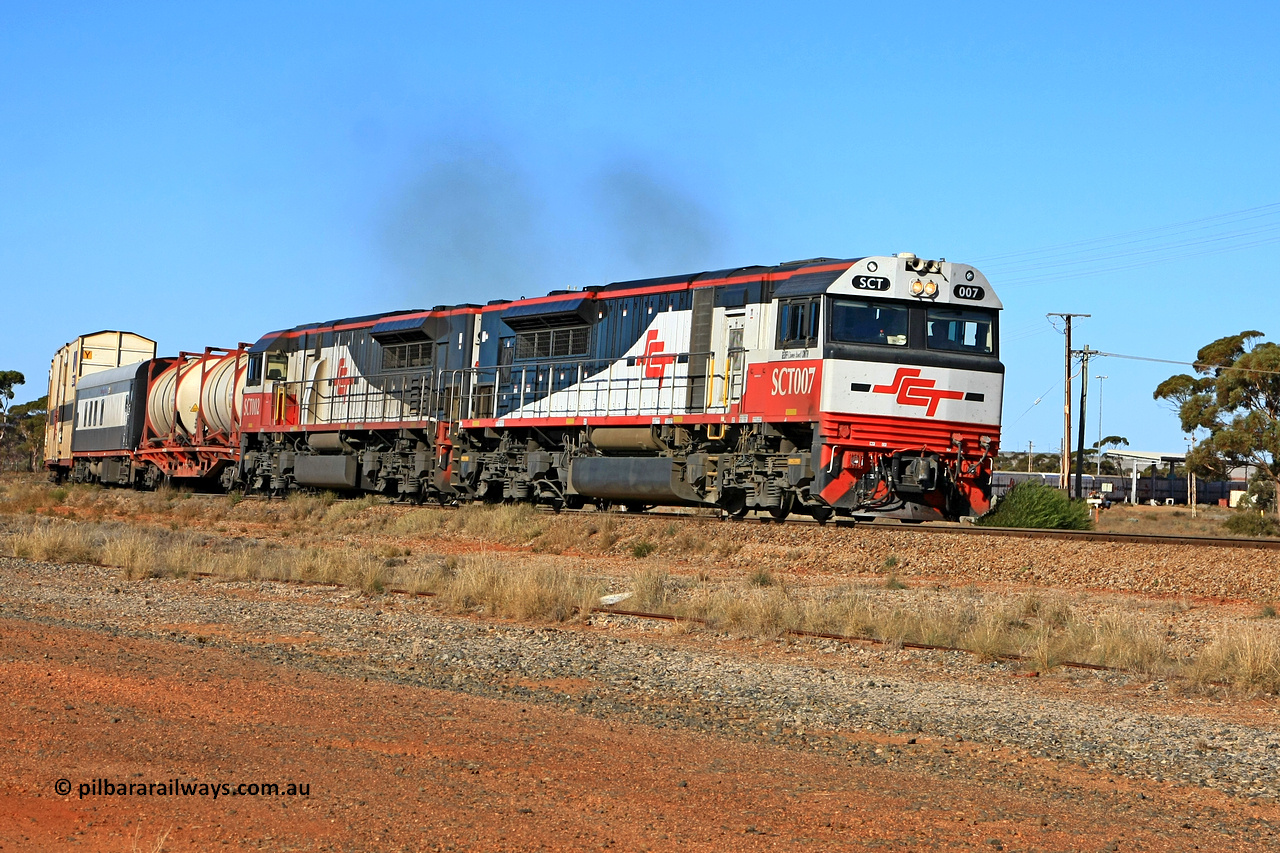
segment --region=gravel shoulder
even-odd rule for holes
[[[1220,702],[1118,675],[1055,675],[1032,679],[967,656],[838,644],[741,640],[600,615],[589,625],[539,627],[439,614],[427,600],[261,581],[123,580],[111,569],[0,558],[0,667],[11,690],[2,719],[10,780],[0,830],[3,847],[125,849],[169,831],[163,849],[206,849],[212,842],[283,849],[557,848],[593,846],[779,849],[875,846],[1010,849],[1271,849],[1280,823],[1280,732],[1274,700]],[[55,778],[234,776],[246,767],[282,778],[305,771],[324,790],[300,803],[236,800],[234,814],[222,803],[146,799],[145,804],[57,796],[49,787]]]

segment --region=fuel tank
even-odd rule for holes
[[[707,502],[685,479],[685,467],[668,456],[650,457],[581,457],[573,459],[570,465],[569,478],[571,489],[583,496],[622,502],[630,501],[649,504],[672,505],[703,505]]]
[[[244,375],[247,358],[246,353],[233,353],[181,357],[154,380],[148,395],[147,410],[152,429],[159,435],[168,435],[176,430],[188,436],[195,432],[201,411],[208,432],[230,433],[239,420],[244,391]]]

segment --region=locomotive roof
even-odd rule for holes
[[[770,266],[754,265],[685,274],[614,282],[604,285],[587,286],[578,290],[556,289],[546,295],[513,300],[495,299],[482,306],[474,303],[435,306],[430,309],[406,309],[302,325],[265,334],[249,351],[261,352],[271,348],[272,342],[281,337],[292,337],[314,330],[338,330],[372,325],[387,318],[436,315],[467,314],[489,311],[513,312],[525,305],[589,299],[600,295],[611,297],[632,293],[731,284],[768,280],[777,285],[773,295],[796,296],[821,292],[843,272],[865,258],[836,259],[819,257],[792,261]]]
[[[747,278],[779,277],[792,274],[806,267],[838,265],[845,269],[861,259],[842,259],[817,258],[803,261],[793,261],[771,266],[754,265],[681,275],[616,282],[597,288],[585,288],[602,292],[650,288],[682,284],[707,283]]]
[[[585,298],[600,292],[609,295],[622,291],[679,286],[683,284],[726,282],[734,279],[775,277],[789,277],[807,266],[825,266],[836,264],[846,268],[861,259],[837,260],[827,257],[815,257],[809,260],[793,261],[771,266],[751,265],[680,275],[663,275],[657,278],[643,278],[585,287],[577,291],[562,290],[549,292],[547,296],[534,296],[517,300],[493,300],[483,306],[468,303],[459,305],[437,305],[429,309],[404,309],[316,323],[304,323],[288,329],[280,329],[264,334],[250,352],[261,352],[270,341],[286,334],[308,332],[313,329],[330,329],[358,327],[398,315],[448,313],[459,311],[493,310],[532,301],[558,297],[571,298]]]

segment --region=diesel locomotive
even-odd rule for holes
[[[256,343],[156,359],[141,346],[135,363],[80,377],[73,405],[51,410],[50,435],[71,429],[70,452],[49,454],[53,476],[142,487],[176,479],[273,495],[300,488],[372,492],[415,501],[527,501],[559,507],[623,507],[636,512],[655,505],[717,507],[733,517],[764,510],[776,518],[889,515],[913,521],[980,514],[989,507],[992,464],[998,450],[1004,371],[998,350],[1000,303],[985,277],[971,266],[904,254],[841,260],[824,258],[556,291],[539,298],[437,306],[305,325],[264,335]],[[85,339],[76,339],[55,357],[53,375]]]

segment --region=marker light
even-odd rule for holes
[[[912,295],[918,296],[922,294],[924,290],[924,283],[919,280],[914,280],[910,286],[910,291]]]
[[[924,285],[924,295],[927,297],[932,297],[936,296],[938,289],[936,282],[930,281]]]

